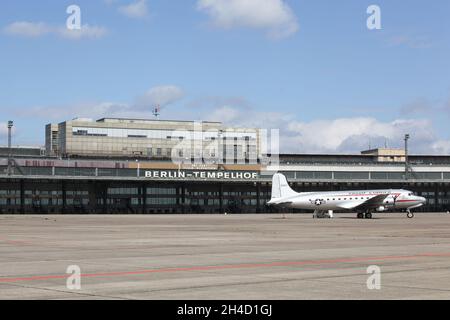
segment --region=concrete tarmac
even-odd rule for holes
[[[407,219],[405,214],[376,214],[373,220],[357,220],[354,214],[337,214],[334,219],[312,219],[312,215],[266,215],[91,215],[0,216],[0,299],[324,299],[450,299],[450,214],[417,213],[415,219]],[[67,286],[67,267],[77,265],[81,271],[81,286],[79,290]],[[367,273],[369,266],[380,271],[380,277]],[[367,282],[371,275],[371,284],[381,284],[379,289],[369,289]]]

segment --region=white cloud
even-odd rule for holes
[[[299,28],[297,18],[291,8],[282,0],[198,0],[197,5],[197,9],[208,14],[211,20],[212,24],[220,28],[229,29],[239,27],[246,27],[265,30],[270,37],[275,38],[280,38],[287,37],[297,32]]]
[[[228,106],[224,106],[214,110],[213,112],[207,115],[207,119],[213,121],[220,121],[226,123],[232,123],[238,120],[242,115],[240,111],[232,107]]]
[[[280,135],[280,151],[286,153],[357,153],[370,147],[382,147],[386,145],[390,147],[403,147],[404,134],[409,133],[411,137],[410,143],[412,152],[417,153],[446,154],[450,152],[450,141],[441,139],[435,134],[432,121],[420,119],[400,119],[393,121],[382,121],[368,117],[358,117],[334,119],[321,119],[310,121],[297,121],[293,115],[276,112],[263,112],[248,108],[243,108],[233,105],[224,105],[219,107],[212,108],[207,115],[207,120],[222,121],[229,125],[254,127],[266,129],[279,129]]]
[[[435,142],[434,142],[431,147],[437,154],[450,154],[450,140],[439,140]]]
[[[48,25],[42,22],[34,23],[36,22],[27,22],[23,21],[21,22],[14,22],[7,26],[3,29],[4,33],[11,36],[31,37],[35,38],[51,34],[67,39],[76,40],[84,38],[91,38],[89,39],[100,38],[107,34],[107,28],[97,26],[83,25],[80,30],[70,30],[62,26],[58,27]]]
[[[134,18],[143,18],[147,16],[148,14],[148,8],[146,0],[139,0],[137,1],[132,3],[128,5],[122,6],[119,7],[119,12],[129,17]]]
[[[103,27],[95,26],[91,26],[86,24],[81,27],[81,29],[77,30],[70,30],[66,28],[63,27],[58,29],[57,32],[61,37],[68,39],[76,40],[84,38],[89,38],[91,39],[100,38],[107,34],[107,29]]]
[[[401,143],[405,133],[410,133],[412,137],[415,150],[419,152],[428,148],[428,144],[436,139],[432,129],[432,122],[425,120],[397,120],[390,122],[383,122],[373,118],[361,118],[346,118],[331,120],[317,120],[309,122],[300,122],[296,121],[289,123],[287,128],[290,132],[295,133],[292,140],[298,145],[297,153],[303,149],[309,152],[357,152],[370,147],[382,147],[386,143],[391,146],[398,147]]]
[[[203,111],[205,120],[220,121],[233,126],[241,126],[259,128],[285,128],[286,124],[293,120],[293,116],[292,115],[275,112],[256,111],[249,107],[241,108],[234,105],[227,104],[216,108],[213,108],[207,111]]]
[[[162,108],[176,102],[184,96],[182,89],[173,85],[167,85],[165,86],[157,86],[150,89],[143,95],[137,98],[134,103],[125,103],[103,102],[99,103],[93,102],[81,103],[64,106],[52,106],[28,108],[17,112],[18,115],[23,116],[42,117],[51,118],[57,121],[71,119],[75,117],[97,118],[106,117],[148,118],[152,116],[152,111],[153,107],[159,104]]]
[[[23,21],[17,21],[19,22],[14,22],[5,27],[3,31],[8,35],[28,37],[39,37],[48,34],[53,30],[43,22],[36,22],[38,23]]]
[[[405,46],[414,49],[427,49],[431,47],[432,47],[432,43],[428,37],[422,36],[415,36],[401,35],[397,35],[399,36],[394,36],[388,39],[388,43],[393,46]]]
[[[172,85],[165,85],[161,86],[153,87],[144,94],[136,99],[135,104],[135,108],[141,110],[146,109],[150,110],[157,105],[158,105],[162,108],[179,100],[183,98],[184,94],[182,89],[176,86]]]

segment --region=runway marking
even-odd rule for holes
[[[10,240],[6,238],[2,237],[0,237],[0,242],[3,242],[8,244],[15,245],[24,246],[33,245],[33,243],[25,241],[15,240]]]
[[[441,257],[450,257],[450,252],[446,253],[424,253],[415,255],[368,257],[342,258],[334,259],[308,260],[302,261],[280,262],[266,263],[244,264],[228,265],[206,266],[183,267],[177,268],[167,268],[143,270],[110,272],[98,273],[82,274],[81,278],[108,277],[149,274],[156,273],[165,273],[184,272],[197,271],[216,270],[239,269],[258,268],[281,267],[328,264],[332,264],[354,262],[359,262],[397,260],[413,259],[418,258]],[[65,279],[69,277],[69,273],[64,275],[48,275],[38,276],[20,277],[0,278],[0,283],[8,283],[57,279]]]

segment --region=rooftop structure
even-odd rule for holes
[[[376,148],[378,149],[374,149],[366,150],[361,152],[362,155],[368,155],[375,156],[377,157],[377,161],[382,162],[405,162],[406,157],[405,159],[406,154],[405,149],[385,148]]]

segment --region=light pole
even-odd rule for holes
[[[405,180],[408,180],[409,167],[408,158],[408,141],[410,137],[410,135],[409,134],[405,134],[404,140],[405,142]]]
[[[14,124],[13,121],[8,121],[8,125],[7,123],[8,129],[8,164],[7,173],[9,177],[12,173],[11,171],[12,153],[11,138],[11,134],[12,128]]]

